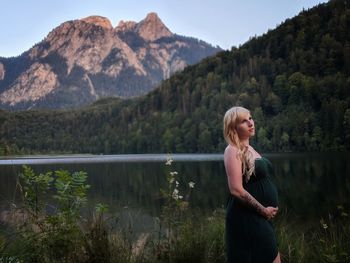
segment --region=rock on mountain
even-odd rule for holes
[[[155,13],[149,13],[146,18],[138,23],[131,21],[121,21],[115,29],[107,18],[98,16],[93,16],[78,20],[69,21],[62,24],[49,33],[45,39],[18,57],[6,58],[0,58],[0,107],[15,110],[22,110],[34,108],[59,108],[76,107],[88,104],[100,98],[111,96],[116,96],[124,98],[143,95],[155,88],[159,82],[187,66],[198,62],[204,58],[215,54],[222,49],[193,38],[181,36],[172,33],[163,23]]]

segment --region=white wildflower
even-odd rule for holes
[[[176,183],[176,187],[180,186],[179,185],[179,182],[178,181],[174,182]]]
[[[173,160],[169,157],[168,157],[166,162],[165,165],[169,165],[170,166],[172,164]]]
[[[169,173],[171,174],[169,175],[173,176],[179,174],[175,171]]]
[[[179,199],[179,195],[177,194],[179,194],[179,190],[175,188],[172,194],[173,199],[178,200]]]
[[[191,181],[191,182],[188,183],[188,184],[190,188],[194,188],[195,183]]]

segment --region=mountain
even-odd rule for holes
[[[288,19],[276,28],[261,36],[253,38],[238,48],[219,53],[185,69],[166,80],[155,90],[142,97],[125,100],[114,98],[100,100],[88,107],[77,110],[9,112],[0,110],[0,150],[3,154],[18,153],[39,153],[57,152],[84,153],[139,153],[222,152],[226,145],[222,135],[222,121],[225,111],[233,105],[241,105],[250,109],[256,125],[256,135],[251,142],[260,152],[303,151],[350,151],[350,32],[350,1],[332,0],[325,4],[321,4],[311,9],[302,11],[298,16]]]
[[[216,53],[221,49],[199,40],[174,34],[165,26],[156,13],[149,13],[146,18],[138,23],[130,21],[126,22],[121,21],[115,29],[107,18],[98,16],[93,16],[78,20],[65,22],[49,33],[45,39],[20,56],[12,58],[0,58],[0,107],[15,110],[39,108],[59,108],[76,107],[88,104],[104,97],[115,96],[125,98],[143,95],[156,87],[161,80],[169,78],[173,74],[182,70],[186,67]]]

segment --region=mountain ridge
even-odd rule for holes
[[[221,50],[201,41],[180,37],[173,33],[165,26],[156,13],[151,13],[139,22],[121,22],[114,29],[108,18],[97,16],[91,16],[84,18],[65,22],[54,29],[40,42],[18,57],[9,59],[0,58],[0,107],[9,109],[52,108],[78,107],[92,102],[99,98],[111,96],[128,97],[143,95],[155,88],[158,83],[172,74]],[[16,68],[20,63],[21,67]]]

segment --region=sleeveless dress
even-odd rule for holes
[[[276,239],[272,223],[259,214],[252,208],[243,203],[232,195],[229,196],[226,211],[226,237],[227,263],[272,263],[276,257],[278,252]],[[273,168],[271,163],[266,157],[262,157],[255,160],[255,175],[253,174],[247,183],[243,182],[243,187],[259,202],[265,207],[269,206],[278,207],[278,195],[277,190],[270,177],[273,175]]]

